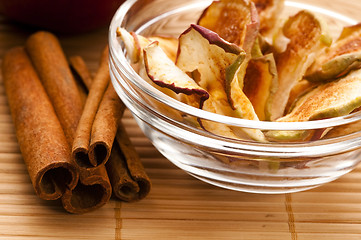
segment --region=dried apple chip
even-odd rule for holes
[[[247,59],[245,55],[240,55],[237,60],[226,69],[226,91],[228,100],[233,110],[233,115],[240,118],[245,119],[259,121],[259,119],[252,104],[250,100],[243,91],[243,82],[248,63]],[[260,130],[256,129],[242,129],[242,131],[246,132],[251,138],[260,141],[265,141],[264,135]]]
[[[257,115],[260,120],[269,120],[270,118],[272,103],[273,98],[277,89],[278,81],[277,69],[274,58],[272,53],[260,57],[251,59],[247,66],[243,90],[245,94],[249,99],[253,106]]]
[[[226,69],[226,91],[229,103],[236,113],[237,117],[253,120],[258,120],[253,108],[252,104],[246,96],[243,91],[243,78],[244,74],[239,74],[239,71],[245,72],[247,66],[244,63],[245,56],[240,55],[238,59],[231,65]],[[241,80],[237,77],[242,76]]]
[[[317,53],[330,44],[330,40],[325,31],[323,23],[319,20],[310,12],[303,10],[288,19],[277,36],[274,44],[278,45],[277,41],[284,42],[285,37],[289,40],[285,51],[279,53],[275,53],[275,57],[277,66],[279,83],[277,92],[273,102],[271,120],[281,117],[284,113],[290,92],[295,84],[302,79],[307,69],[313,62]]]
[[[314,88],[320,84],[314,83],[316,82],[311,82],[305,79],[301,79],[303,80],[297,82],[292,89],[289,96],[287,104],[285,109],[285,113],[288,114],[294,107],[294,106],[298,99],[313,88]]]
[[[260,21],[260,32],[263,34],[267,34],[272,31],[277,24],[280,14],[282,11],[284,7],[284,0],[251,0],[254,2],[259,15]]]
[[[227,68],[226,75],[226,90],[230,104],[240,117],[252,120],[269,120],[271,104],[273,96],[277,88],[278,81],[277,80],[277,70],[274,58],[272,53],[265,56],[263,55],[261,47],[260,38],[257,38],[250,54],[246,54],[242,59],[242,56],[229,67]]]
[[[117,35],[123,42],[127,51],[129,57],[132,63],[138,63],[142,58],[142,49],[146,46],[155,41],[159,42],[160,46],[167,55],[170,59],[171,58],[174,62],[177,54],[178,42],[177,38],[171,37],[161,36],[157,36],[145,37],[141,35],[137,34],[133,32],[128,32],[126,29],[118,27],[117,30]]]
[[[259,32],[259,20],[257,10],[253,2],[246,0],[222,0],[220,1],[213,1],[209,7],[203,12],[197,23],[197,24],[209,29],[219,34],[222,38],[243,48],[248,53],[249,53]]]
[[[226,68],[236,60],[239,54],[244,53],[237,45],[227,42],[214,32],[198,25],[191,25],[188,29],[181,34],[179,38],[179,46],[176,64],[182,71],[191,75],[197,81],[198,85],[204,89],[209,93],[210,97],[203,106],[204,110],[229,116],[232,111],[229,105],[226,93],[225,92],[225,76]]]
[[[153,42],[154,41],[160,42],[159,43],[159,45],[167,55],[173,62],[175,62],[177,54],[178,44],[178,39],[173,37],[159,36],[152,36],[148,38]]]
[[[361,23],[358,23],[353,25],[347,26],[345,26],[342,31],[340,35],[337,40],[338,41],[342,40],[349,37],[353,35],[357,35],[361,34],[359,33],[361,29]]]
[[[242,106],[242,115],[234,108],[232,108],[226,90],[228,84],[226,79],[233,79],[237,73],[245,58],[246,54],[241,48],[234,44],[228,42],[221,38],[217,33],[198,25],[192,25],[179,37],[179,54],[176,62],[177,66],[185,72],[192,74],[197,73],[197,83],[209,93],[210,97],[204,104],[202,109],[211,112],[223,115],[251,119],[255,116],[253,108],[247,97],[243,94],[242,89],[238,89],[241,96],[237,101],[247,102],[246,106],[239,102],[237,106]],[[221,124],[202,121],[202,125],[206,130],[213,132],[217,125],[221,130],[219,134],[224,134],[235,131]],[[261,134],[254,134],[252,129],[248,136],[258,140],[262,139]]]
[[[148,76],[145,68],[144,61],[143,50],[147,45],[151,44],[151,40],[141,35],[139,35],[133,32],[129,32],[123,28],[117,28],[117,36],[122,40],[124,44],[131,62],[133,63],[133,68],[136,69],[140,77],[141,77],[151,85],[169,96],[173,98],[178,99],[177,94],[167,88],[162,88],[155,84]]]
[[[155,41],[143,49],[144,53],[144,58],[145,68],[149,78],[155,83],[160,86],[168,88],[172,90],[177,93],[183,93],[187,95],[191,95],[194,94],[199,96],[199,100],[198,107],[202,107],[204,101],[209,98],[208,92],[202,88],[191,78],[187,74],[177,67],[173,61],[169,58],[159,45],[158,41]]]
[[[277,120],[277,122],[298,122],[316,120],[342,116],[350,113],[361,106],[361,70],[357,70],[338,80],[330,82],[320,85],[304,95],[299,99],[290,113],[283,117]],[[305,136],[311,132],[309,131],[271,131],[266,134],[274,139],[291,140],[295,140],[301,136]]]
[[[311,81],[327,81],[335,79],[341,77],[345,75],[352,70],[356,69],[361,68],[361,24],[357,24],[349,27],[345,27],[338,40],[327,49],[326,49],[325,53],[317,58],[314,64],[310,67],[305,76],[305,78]]]
[[[137,47],[136,41],[133,35],[123,28],[117,28],[117,35],[123,42],[127,51],[127,55],[132,63],[136,63],[139,61],[141,52],[139,47]]]
[[[202,119],[203,120],[199,120],[199,122],[202,127],[203,128],[209,132],[219,136],[228,137],[228,138],[237,139],[241,137],[243,138],[247,138],[249,136],[240,136],[239,134],[235,134],[234,130],[231,127],[221,123],[215,122],[210,121]],[[204,104],[203,109],[208,111],[211,112],[223,115],[229,116],[232,112],[232,110],[229,105],[226,98],[222,98],[223,100],[224,101],[215,100],[213,96],[211,94],[210,97],[206,102],[205,100]]]
[[[361,131],[361,121],[357,121],[352,123],[340,126],[334,127],[327,132],[323,138],[326,139],[336,138],[337,137],[344,136]]]
[[[192,24],[189,28],[180,35],[179,40],[179,46],[176,64],[183,71],[190,74],[196,72],[199,74],[198,84],[209,92],[216,91],[224,92],[225,80],[225,74],[226,68],[234,62],[243,51],[243,50],[236,45],[228,42],[221,38],[219,35],[212,31],[201,26]]]
[[[319,86],[309,92],[299,99],[291,112],[285,116],[276,121],[305,121],[329,118],[345,115],[351,112],[355,109],[361,106],[361,70],[357,70],[344,77],[339,80],[327,83]]]
[[[250,61],[252,61],[252,56],[262,56],[257,38],[250,55],[245,53],[239,55],[235,62],[232,63],[226,70],[226,78],[225,87],[228,100],[230,105],[233,110],[233,115],[236,117],[251,120],[260,121],[255,111],[254,106],[244,91],[245,81],[251,79],[245,79],[246,74]],[[253,139],[260,141],[265,141],[264,135],[260,130],[256,129],[241,129]],[[248,82],[248,88],[250,88],[250,85],[255,85],[256,81],[252,83]],[[266,83],[268,79],[264,78],[258,80],[264,80]],[[274,69],[274,73],[277,75],[276,69]],[[262,91],[262,89],[258,89],[258,90]],[[267,91],[266,95],[269,93]],[[272,83],[274,84],[274,80]],[[261,94],[265,94],[264,92]]]

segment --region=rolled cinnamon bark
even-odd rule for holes
[[[91,138],[90,142],[88,155],[91,162],[107,162],[110,156],[110,155],[117,130],[118,126],[118,123],[122,116],[125,109],[125,106],[116,93],[112,85],[113,84],[109,84],[101,102],[98,110],[95,117],[91,131]]]
[[[118,122],[122,115],[126,107],[120,99],[113,88],[112,84],[108,84],[108,86],[101,101],[93,123],[90,136],[90,141],[88,151],[88,156],[91,162],[106,162],[110,156],[111,150],[115,137],[118,126]],[[80,56],[74,56],[70,58],[70,64],[87,89],[90,89],[92,82],[91,74],[84,61]]]
[[[119,123],[119,124],[116,136],[116,141],[113,147],[113,151],[109,160],[106,165],[109,176],[113,189],[114,195],[124,201],[131,202],[140,200],[146,197],[150,191],[151,187],[151,182],[140,160],[139,156],[131,142],[128,136],[123,124]]]
[[[125,110],[125,106],[116,93],[112,85],[113,84],[109,84],[98,109],[92,128],[90,149],[89,154],[91,159],[92,154],[96,155],[95,150],[100,148],[104,150],[103,157],[110,154],[110,158],[106,163],[108,173],[112,186],[114,195],[120,199],[128,202],[140,200],[149,194],[151,186],[151,182],[145,171],[143,166],[137,153],[129,138],[121,121],[122,116]],[[83,67],[74,67],[79,76],[87,76],[86,66],[82,63]],[[84,83],[88,88],[91,85],[82,77]],[[114,139],[117,134],[117,140]],[[81,62],[77,60],[77,64]]]
[[[106,166],[111,183],[114,195],[121,200],[128,202],[130,202],[137,198],[137,194],[140,190],[139,186],[136,181],[133,180],[129,173],[126,163],[125,157],[122,153],[117,142],[113,146],[110,158],[106,165]]]
[[[53,105],[62,127],[68,140],[73,139],[82,111],[83,104],[75,81],[64,53],[57,37],[51,33],[43,31],[41,31],[31,35],[26,42],[26,49],[38,73],[42,83]]]
[[[78,75],[81,81],[85,86],[86,89],[90,89],[90,87],[92,83],[92,75],[87,66],[84,60],[81,56],[73,56],[69,58],[69,60],[71,68],[73,68],[75,73]]]
[[[109,200],[111,196],[112,192],[112,187],[110,183],[106,169],[103,165],[95,168],[89,169],[79,169],[80,173],[80,179],[78,183],[74,189],[67,189],[61,199],[64,209],[71,213],[80,213],[78,214],[89,212],[99,208],[106,204]]]
[[[71,160],[70,153],[70,149],[63,130],[52,105],[34,69],[32,64],[23,47],[18,47],[10,50],[4,55],[2,67],[4,84],[13,120],[20,149],[36,194],[41,198],[47,200],[53,200],[61,197],[66,190],[75,188],[79,176],[75,166]]]
[[[84,109],[81,116],[72,147],[72,155],[76,162],[80,168],[91,168],[105,163],[108,160],[105,158],[89,158],[88,154],[89,150],[89,146],[91,137],[91,131],[95,117],[102,99],[110,80],[108,62],[108,47],[106,47],[103,52],[101,59],[99,68],[90,87],[88,97],[85,103]]]
[[[84,103],[82,100],[78,87],[65,56],[58,39],[53,34],[46,32],[38,32],[29,37],[26,43],[26,48],[40,76],[47,93],[54,107],[57,116],[62,124],[62,128],[65,133],[68,145],[68,155],[72,160],[71,150],[78,124],[82,114]],[[71,161],[76,167],[79,174],[79,180],[75,187],[66,189],[62,197],[62,202],[65,210],[72,213],[83,213],[91,211],[100,207],[107,203],[111,195],[112,190],[106,170],[104,166],[100,166],[92,171],[81,169],[73,160]]]

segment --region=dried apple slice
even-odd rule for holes
[[[230,104],[232,108],[235,112],[238,117],[247,119],[252,120],[259,120],[250,101],[244,93],[243,90],[243,78],[240,80],[238,77],[245,74],[239,74],[240,70],[245,73],[247,65],[244,65],[245,55],[240,55],[238,59],[231,65],[226,69],[226,93]]]
[[[269,54],[256,58],[251,59],[248,64],[245,77],[243,90],[245,94],[248,98],[252,104],[259,119],[262,120],[269,120],[270,118],[272,103],[276,90],[277,90],[278,80],[277,70],[273,54]]]
[[[290,113],[283,117],[277,120],[277,122],[296,122],[307,121],[330,118],[345,115],[350,113],[361,106],[361,70],[357,70],[338,80],[323,84],[317,87],[304,95],[299,99]],[[271,131],[266,134],[274,139],[291,140],[295,140],[301,136],[305,136],[311,131]]]
[[[241,48],[234,44],[228,42],[221,38],[217,33],[198,25],[191,25],[179,38],[179,46],[178,55],[176,63],[178,67],[187,73],[197,75],[197,83],[209,93],[210,97],[204,104],[202,109],[211,112],[223,115],[235,117],[240,117],[239,113],[231,107],[226,91],[226,78],[233,78],[245,58],[245,53]],[[202,126],[207,130],[218,135],[230,137],[234,137],[235,133],[238,129],[232,129],[227,126],[214,122],[202,121]],[[247,136],[258,140],[263,138],[250,132]],[[242,117],[247,117],[248,112],[246,110]],[[249,108],[252,104],[248,103],[245,107]],[[243,94],[242,89],[239,94]]]
[[[249,53],[258,34],[259,30],[259,20],[257,10],[253,2],[246,0],[222,0],[220,1],[213,1],[209,7],[205,9],[201,16],[198,20],[197,24],[209,29],[219,34],[222,38],[243,48],[248,53]]]
[[[344,77],[339,80],[320,85],[299,99],[293,110],[285,116],[276,121],[305,121],[329,118],[345,115],[351,112],[355,109],[361,106],[361,70],[357,70]]]
[[[202,88],[191,78],[187,74],[177,67],[173,61],[169,58],[159,45],[160,44],[156,41],[143,48],[144,54],[144,58],[145,68],[148,76],[153,82],[162,87],[168,88],[172,90],[177,93],[183,93],[187,95],[195,94],[195,95],[199,96],[199,103],[198,107],[202,107],[204,101],[209,98],[208,92]]]
[[[193,24],[179,36],[179,46],[176,64],[182,71],[189,74],[197,81],[198,85],[204,89],[209,93],[210,97],[204,104],[202,108],[204,110],[223,115],[231,115],[232,109],[230,108],[225,90],[225,72],[227,67],[234,62],[243,51],[236,45],[230,43],[219,37],[219,35],[212,31],[198,25]],[[203,126],[205,129],[214,133],[213,129],[218,129],[213,125],[219,125],[219,129],[229,129],[227,130],[221,130],[222,136],[231,131],[231,130],[221,124],[213,123],[208,124],[205,120]]]
[[[160,42],[159,43],[159,45],[167,55],[173,62],[175,62],[177,54],[178,44],[178,39],[173,37],[161,36],[152,36],[148,38],[153,42],[154,41]]]
[[[123,42],[128,54],[133,67],[138,73],[140,77],[141,77],[151,85],[156,88],[160,91],[177,100],[179,96],[173,91],[167,88],[163,88],[155,84],[148,76],[145,68],[144,61],[143,50],[147,45],[151,44],[151,40],[141,35],[139,35],[133,32],[129,32],[123,28],[117,28],[117,34]]]
[[[224,92],[225,80],[225,72],[227,67],[232,64],[243,51],[241,48],[222,39],[219,35],[212,31],[201,26],[192,24],[189,28],[180,35],[179,40],[179,46],[176,64],[180,69],[187,73],[192,73],[197,72],[199,75],[198,84],[209,92],[213,91],[218,92]]]
[[[117,31],[117,36],[123,41],[124,45],[133,68],[135,69],[142,78],[152,85],[153,85],[153,82],[149,79],[145,73],[144,63],[143,58],[143,48],[152,42],[148,39],[140,35],[138,35],[133,32],[128,32],[126,29],[122,28],[118,28]]]
[[[251,102],[248,98],[243,91],[243,78],[245,74],[248,64],[247,60],[245,55],[240,55],[237,60],[226,69],[226,91],[228,100],[233,111],[233,116],[241,118],[251,120],[260,121]],[[256,129],[240,129],[245,132],[253,139],[259,141],[265,141],[264,135],[260,130]]]
[[[160,46],[170,59],[171,58],[174,62],[177,54],[178,44],[178,39],[173,37],[159,36],[144,37],[144,36],[137,34],[133,32],[128,32],[126,29],[118,27],[116,31],[117,35],[123,42],[127,51],[129,57],[132,63],[138,63],[142,58],[142,49],[146,46],[155,41],[159,42]]]
[[[234,111],[233,116],[241,118],[251,120],[259,121],[259,119],[252,104],[250,100],[243,91],[244,87],[244,82],[248,66],[253,56],[257,56],[262,55],[258,42],[256,41],[250,54],[244,53],[239,55],[235,62],[230,65],[226,70],[226,79],[225,86],[227,97],[231,107]],[[241,129],[252,138],[258,141],[265,141],[264,135],[260,130],[256,129]],[[249,84],[252,85],[256,83],[254,82]],[[261,79],[266,82],[266,79]],[[278,71],[274,70],[275,74],[276,72]],[[257,89],[261,91],[263,89]]]
[[[126,30],[126,29],[118,27],[117,30],[117,36],[122,40],[127,51],[127,55],[132,63],[136,63],[139,61],[141,52],[139,47],[138,47],[135,39],[133,35]]]
[[[330,40],[328,36],[325,32],[325,27],[322,22],[317,19],[313,14],[307,11],[303,10],[292,16],[286,21],[280,32],[275,39],[275,46],[279,45],[278,41],[284,42],[285,38],[289,40],[285,51],[275,54],[278,73],[278,78],[279,82],[277,91],[273,103],[271,118],[273,120],[282,116],[284,112],[290,92],[293,87],[298,81],[302,79],[307,69],[313,62],[317,53],[330,44]]]
[[[353,25],[347,26],[345,26],[342,31],[340,35],[337,40],[338,41],[342,40],[349,37],[353,35],[360,35],[361,25],[361,23],[358,23]]]
[[[259,15],[260,21],[260,32],[263,34],[269,34],[274,28],[277,24],[280,14],[282,11],[284,7],[284,0],[251,0],[254,2]]]
[[[224,124],[207,120],[201,119],[199,122],[203,129],[207,130],[207,131],[216,135],[225,137],[233,139],[246,138],[250,138],[247,136],[240,136],[240,134],[235,134],[234,130],[231,127]],[[226,97],[223,97],[220,102],[220,99],[215,100],[216,97],[210,95],[210,98],[208,100],[204,102],[203,109],[207,111],[227,116],[231,116],[232,110],[229,105],[227,100]]]
[[[324,54],[318,57],[313,65],[309,69],[306,74],[305,78],[311,81],[326,81],[334,79],[341,77],[345,75],[352,70],[356,69],[361,68],[361,24],[357,24],[349,27],[345,27],[338,40],[327,49]]]
[[[302,80],[297,82],[293,88],[292,89],[289,96],[287,104],[285,109],[285,113],[288,114],[294,107],[294,106],[298,99],[313,88],[315,88],[318,84],[314,82],[311,82],[305,79]]]
[[[326,139],[336,138],[337,137],[344,136],[357,132],[361,131],[361,121],[357,121],[352,123],[340,126],[335,127],[331,129],[327,132],[323,138]]]

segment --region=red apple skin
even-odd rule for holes
[[[0,0],[0,13],[20,23],[59,33],[80,33],[96,29],[108,25],[117,8],[126,0],[44,0]]]

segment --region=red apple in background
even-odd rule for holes
[[[0,13],[18,22],[32,26],[59,33],[79,33],[89,31],[109,24],[112,17],[117,9],[126,0],[0,0]]]

